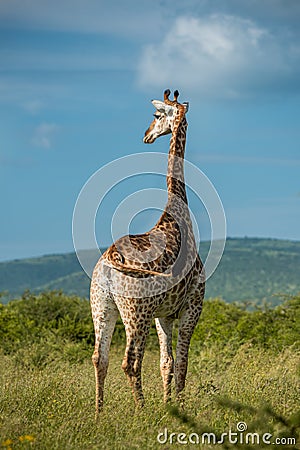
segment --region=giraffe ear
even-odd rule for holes
[[[154,107],[160,112],[164,113],[165,111],[166,104],[163,102],[159,100],[153,100],[151,101]]]
[[[156,109],[160,112],[170,116],[174,115],[173,114],[174,109],[171,105],[167,105],[167,104],[159,100],[152,100],[152,103]]]

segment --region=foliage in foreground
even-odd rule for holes
[[[90,360],[70,365],[67,361],[52,362],[41,370],[37,368],[25,369],[8,356],[0,358],[0,443],[5,448],[19,449],[32,448],[43,450],[153,449],[166,448],[182,448],[178,442],[184,433],[187,440],[199,438],[199,445],[189,444],[185,448],[234,448],[226,437],[222,445],[208,445],[208,436],[203,433],[214,433],[219,442],[221,433],[236,432],[239,423],[245,423],[248,431],[258,433],[261,440],[264,433],[272,435],[270,439],[272,443],[278,438],[294,438],[299,442],[299,417],[296,413],[299,402],[297,368],[297,355],[291,348],[276,355],[270,350],[261,350],[242,346],[237,354],[229,361],[217,346],[205,349],[198,355],[191,355],[183,406],[179,407],[174,401],[169,407],[163,406],[158,351],[148,350],[145,355],[143,375],[146,404],[142,410],[135,410],[130,389],[121,368],[123,350],[112,349],[105,393],[105,408],[97,424],[94,418],[94,375]],[[273,448],[298,448],[293,443],[284,446],[272,445]],[[261,441],[259,446],[252,446],[248,448],[265,448]],[[26,436],[31,436],[32,442],[24,440]],[[239,444],[238,448],[247,448]]]
[[[297,444],[283,439],[294,439],[299,443],[300,416],[299,411],[299,351],[300,296],[290,298],[274,309],[264,308],[248,311],[240,306],[225,303],[217,299],[205,302],[203,313],[192,340],[188,375],[183,404],[172,403],[167,408],[163,405],[157,339],[152,328],[145,358],[143,375],[146,406],[142,411],[135,411],[130,390],[121,368],[125,339],[122,324],[118,324],[114,337],[105,394],[105,408],[97,425],[94,420],[94,374],[90,359],[93,345],[93,331],[88,302],[55,291],[38,295],[27,293],[22,298],[0,306],[0,446],[7,450],[29,448],[58,450],[168,448],[225,448],[267,448],[261,437],[266,433],[271,435],[272,448],[297,448]],[[222,433],[236,432],[239,423],[246,423],[247,431],[238,433],[239,443],[231,443],[228,436],[222,440]],[[260,442],[245,443],[247,432],[259,434]],[[214,445],[213,436],[221,443]],[[183,439],[188,444],[179,444]]]

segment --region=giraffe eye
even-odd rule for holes
[[[153,115],[156,119],[160,119],[162,116],[158,114],[153,114]]]

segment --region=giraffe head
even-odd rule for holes
[[[156,111],[154,114],[154,119],[145,133],[144,140],[143,138],[144,143],[152,143],[159,137],[173,132],[175,128],[180,122],[185,114],[188,110],[188,103],[186,102],[182,104],[178,103],[177,98],[178,100],[179,92],[177,91],[174,92],[174,101],[169,100],[170,91],[169,89],[164,92],[164,101],[156,100],[152,100],[152,103],[156,109]]]

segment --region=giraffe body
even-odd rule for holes
[[[152,320],[155,319],[160,347],[160,366],[164,390],[164,401],[169,401],[171,393],[171,382],[174,373],[177,397],[184,388],[188,361],[188,352],[190,340],[201,313],[205,287],[205,280],[203,266],[197,251],[187,201],[183,168],[187,123],[185,117],[188,105],[177,103],[178,92],[174,93],[175,101],[169,100],[170,91],[165,91],[164,102],[152,101],[156,109],[155,118],[145,134],[144,143],[152,143],[159,136],[172,133],[170,144],[167,179],[168,202],[162,215],[156,224],[148,233],[124,236],[111,245],[98,261],[93,273],[90,292],[91,306],[95,332],[95,350],[92,358],[95,370],[96,384],[96,412],[98,413],[103,404],[104,381],[107,373],[109,348],[116,321],[120,314],[125,327],[126,337],[126,348],[122,366],[131,386],[135,402],[141,406],[144,402],[141,380],[141,370],[146,340]],[[172,335],[173,321],[179,318],[175,365],[172,350]]]

